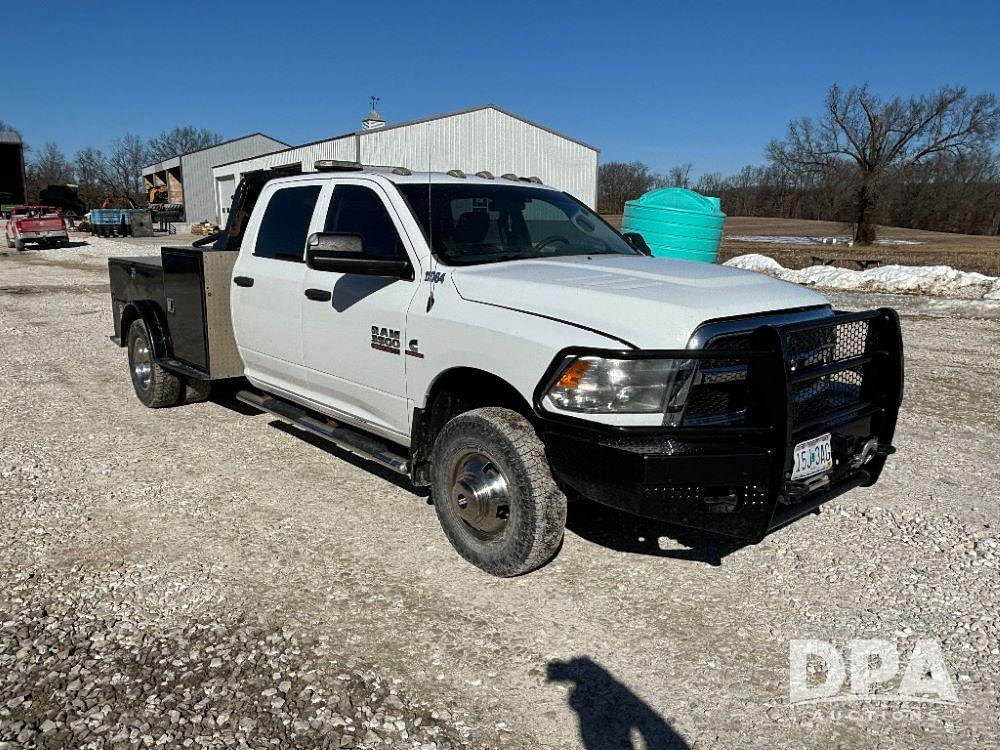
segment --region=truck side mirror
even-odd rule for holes
[[[644,255],[651,256],[652,254],[651,250],[641,234],[634,232],[628,232],[623,235],[632,247],[634,248]]]
[[[346,254],[350,256],[360,256],[363,252],[363,240],[361,236],[356,234],[346,234],[327,232],[319,232],[309,235],[307,242],[307,257],[309,251],[315,250],[321,253]]]
[[[414,276],[412,267],[407,259],[383,258],[365,255],[361,236],[354,234],[346,234],[321,232],[310,234],[306,244],[306,266],[315,270],[348,274],[367,275],[412,280]]]

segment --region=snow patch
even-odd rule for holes
[[[911,266],[891,265],[859,271],[829,266],[812,266],[799,270],[787,269],[770,257],[759,254],[748,254],[733,258],[724,265],[767,274],[788,281],[804,285],[836,289],[892,294],[918,294],[957,299],[1000,301],[1000,278],[973,272],[960,271],[948,266]]]
[[[852,239],[846,236],[832,237],[797,236],[775,235],[727,235],[726,239],[733,241],[785,245],[840,245],[852,247],[854,243]],[[875,240],[875,245],[916,245],[923,244],[923,241],[886,238]]]

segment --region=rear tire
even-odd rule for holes
[[[554,480],[545,456],[543,445],[529,421],[519,413],[505,408],[487,407],[460,414],[445,425],[436,439],[432,457],[431,474],[435,509],[444,532],[455,549],[463,558],[492,575],[502,577],[521,575],[542,566],[555,556],[563,538],[567,509],[566,497]]]
[[[157,364],[146,325],[141,319],[134,320],[129,328],[127,342],[128,346],[130,374],[137,397],[146,406],[152,408],[162,408],[176,405],[180,399],[182,382],[179,377]]]
[[[13,245],[13,246],[19,253],[25,249],[24,241],[20,239],[15,239]]]

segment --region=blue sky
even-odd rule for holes
[[[643,160],[659,171],[689,161],[697,172],[732,172],[747,163],[760,163],[766,141],[782,134],[790,118],[818,112],[829,84],[869,83],[883,94],[916,94],[949,83],[966,85],[972,92],[1000,91],[1000,2],[975,0],[951,6],[927,2],[772,3],[574,2],[308,2],[245,0],[239,4],[169,2],[153,13],[154,3],[15,2],[4,10],[0,50],[6,72],[0,118],[16,125],[32,145],[54,140],[69,154],[86,145],[103,146],[126,131],[147,137],[173,125],[192,124],[235,137],[257,130],[295,144],[356,129],[372,93],[381,97],[381,113],[393,123],[490,102],[600,147],[602,160]]]

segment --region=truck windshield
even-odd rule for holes
[[[438,258],[450,265],[466,265],[523,259],[536,259],[570,255],[615,254],[634,255],[638,252],[593,212],[563,193],[533,186],[446,183],[436,184],[398,183]]]

